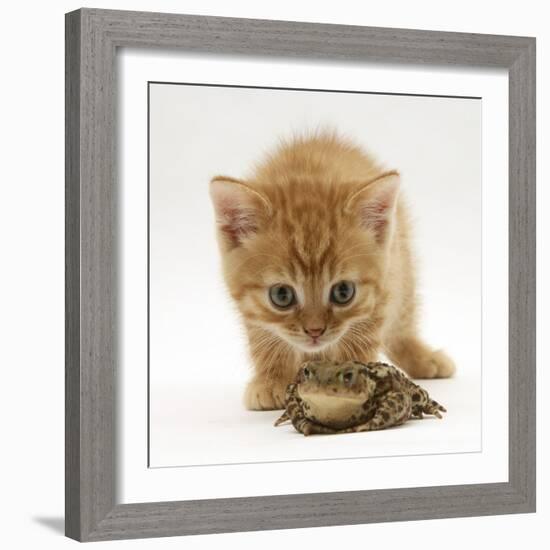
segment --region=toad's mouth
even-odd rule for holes
[[[336,393],[328,393],[324,391],[310,392],[298,390],[298,394],[303,401],[309,405],[317,408],[321,408],[329,410],[336,410],[360,406],[366,399],[366,397],[362,395],[352,395],[350,394],[344,395]]]
[[[359,396],[330,394],[319,392],[311,393],[298,391],[299,396],[307,406],[304,411],[305,416],[318,422],[331,426],[338,426],[347,424],[350,418],[360,412],[362,405],[365,401],[365,396]]]

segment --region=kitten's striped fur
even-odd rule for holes
[[[417,300],[415,292],[415,265],[411,252],[410,229],[405,206],[399,191],[399,173],[384,169],[356,145],[331,133],[322,133],[284,143],[259,165],[246,181],[217,175],[211,182],[211,194],[216,213],[219,240],[226,284],[241,313],[248,335],[254,373],[245,393],[245,406],[250,409],[276,409],[284,407],[285,390],[304,361],[316,358],[328,358],[340,361],[355,359],[365,363],[377,360],[379,351],[384,351],[391,361],[416,378],[447,377],[455,371],[453,361],[441,351],[435,351],[422,342],[417,333]],[[269,301],[268,290],[273,284],[289,284],[296,290],[297,304],[284,312],[276,308]],[[355,283],[356,293],[350,304],[344,307],[333,304],[328,299],[331,286],[342,279]],[[325,331],[315,342],[303,330],[318,326]]]

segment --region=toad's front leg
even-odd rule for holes
[[[410,395],[406,392],[396,391],[390,391],[382,396],[377,404],[376,411],[373,417],[365,423],[343,430],[348,433],[379,430],[402,424],[410,418],[412,411],[412,403]]]
[[[314,423],[305,416],[303,412],[303,402],[297,394],[295,383],[288,386],[286,393],[286,408],[284,412],[275,423],[275,426],[278,426],[289,420],[291,421],[295,429],[304,435],[325,434],[331,434],[338,433],[336,430]]]
[[[296,430],[303,434],[305,436],[323,434],[333,434],[340,433],[340,431],[315,423],[308,419],[302,415],[298,415],[291,419],[292,423]]]
[[[318,424],[313,422],[304,416],[302,412],[297,411],[289,412],[288,408],[279,419],[275,422],[275,426],[278,426],[289,420],[290,420],[296,430],[306,436],[317,434],[332,434],[339,433],[338,431]]]
[[[300,412],[302,405],[301,400],[297,394],[297,388],[296,384],[289,384],[285,392],[285,401],[286,405],[283,414],[275,421],[274,426],[276,427],[288,421]]]

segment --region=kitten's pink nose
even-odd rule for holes
[[[321,336],[325,331],[326,327],[318,328],[308,328],[304,327],[304,330],[307,334],[313,338],[317,338]]]

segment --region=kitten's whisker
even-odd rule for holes
[[[266,349],[269,349],[275,346],[280,341],[276,337],[267,335],[265,336],[261,336],[256,339],[251,346],[253,351],[262,351]]]
[[[261,358],[262,370],[267,380],[275,380],[275,373],[279,364],[286,362],[289,354],[292,350],[286,343],[279,338],[273,335],[270,339],[266,340],[262,346],[258,346],[261,350]]]
[[[369,349],[376,349],[376,339],[374,333],[370,330],[367,322],[362,321],[360,326],[355,325],[351,325],[348,330],[349,337],[354,343],[362,348]],[[344,342],[347,346],[349,344],[344,338]]]
[[[351,342],[346,342],[345,347],[346,353],[347,351],[347,355],[346,359],[348,360],[352,360],[357,358],[356,357],[355,348],[353,347]]]

